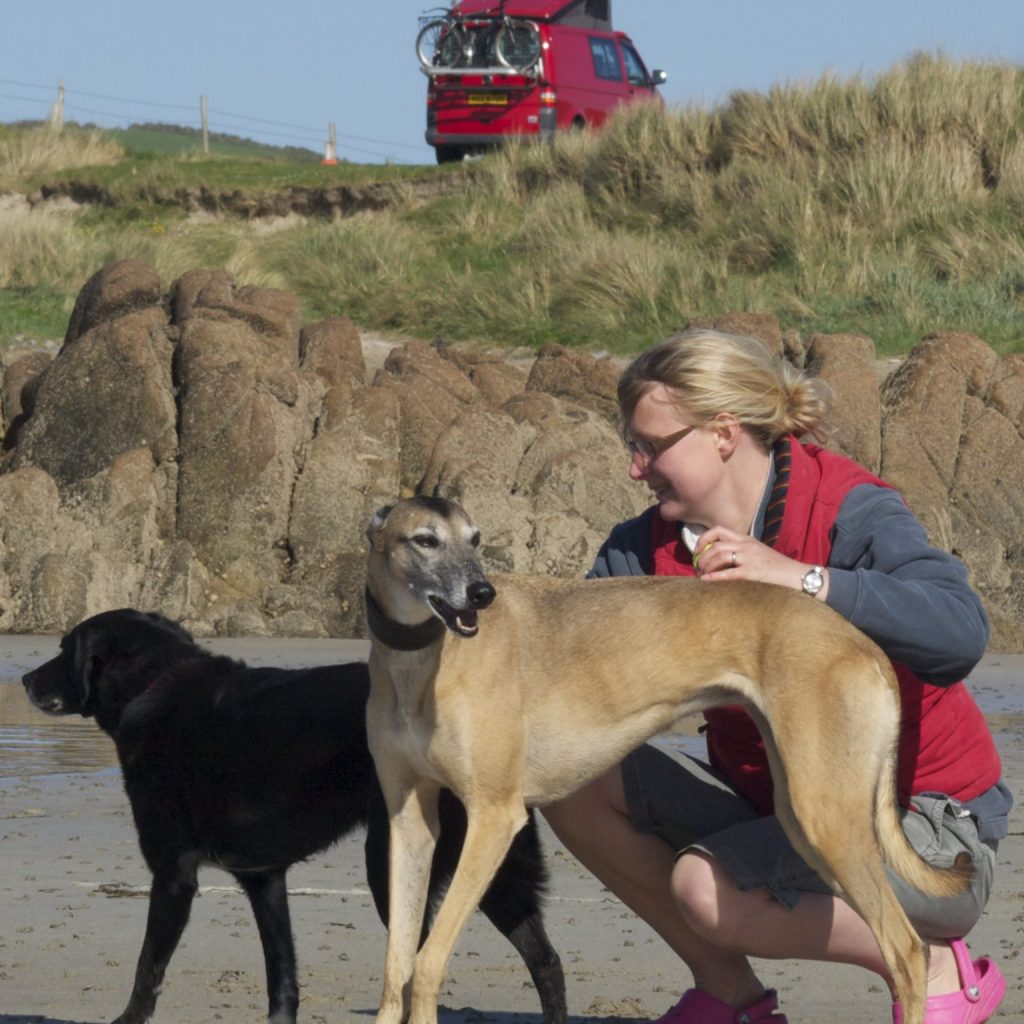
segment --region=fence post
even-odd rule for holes
[[[51,128],[58,133],[62,131],[64,123],[64,107],[65,93],[63,80],[58,84],[58,92],[57,99],[51,108],[49,119],[49,123]]]
[[[200,106],[203,144],[203,150],[204,154],[208,154],[209,150],[208,124],[207,107],[207,97],[204,95],[200,95]]]

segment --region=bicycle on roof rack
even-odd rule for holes
[[[500,2],[494,10],[466,15],[443,9],[432,12],[421,19],[421,27],[416,40],[416,52],[423,71],[430,76],[469,69],[495,74],[522,74],[530,72],[539,62],[542,51],[538,27],[529,20],[509,17],[504,11],[504,2]]]

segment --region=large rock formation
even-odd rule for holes
[[[0,631],[56,632],[99,610],[124,605],[163,610],[200,634],[360,635],[365,526],[373,510],[405,492],[439,493],[462,500],[483,528],[485,559],[500,570],[579,575],[589,566],[610,525],[643,509],[647,493],[628,480],[615,418],[614,390],[619,363],[549,346],[525,366],[472,348],[412,342],[394,349],[376,372],[368,370],[357,330],[342,316],[302,327],[293,295],[238,285],[225,272],[191,271],[164,292],[152,268],[136,260],[103,267],[82,290],[56,358],[33,352],[5,360],[0,388],[5,436],[0,475]],[[889,375],[880,374],[871,339],[858,335],[797,337],[768,314],[736,314],[707,324],[753,333],[830,383],[836,399],[832,444],[900,487],[936,543],[962,556],[992,615],[995,646],[1024,651],[1024,356],[1000,357],[980,339],[963,333],[929,336]]]

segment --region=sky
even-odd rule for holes
[[[131,0],[0,0],[0,123],[46,118],[63,82],[66,119],[113,128],[153,120],[200,127],[200,96],[207,97],[209,128],[277,145],[298,145],[323,152],[330,123],[335,124],[338,157],[361,163],[431,163],[434,153],[423,141],[426,83],[413,51],[420,16],[435,8],[429,0],[274,0],[177,0],[173,3]],[[917,51],[942,52],[954,58],[1024,63],[1024,0],[612,0],[613,27],[629,33],[648,66],[669,73],[661,94],[670,106],[717,105],[738,89],[762,91],[782,82],[814,81],[824,75],[872,77]]]

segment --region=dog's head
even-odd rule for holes
[[[82,621],[61,639],[59,654],[24,676],[22,682],[32,703],[47,714],[95,716],[104,729],[111,732],[125,706],[149,686],[163,661],[160,652],[194,643],[187,630],[159,614],[120,609],[101,613]]]
[[[415,497],[381,509],[372,518],[367,533],[370,544],[368,563],[368,589],[386,616],[399,623],[410,625],[422,622],[426,615],[433,615],[455,634],[469,638],[478,632],[478,612],[492,604],[496,592],[484,573],[479,557],[480,531],[458,504],[439,498]]]

